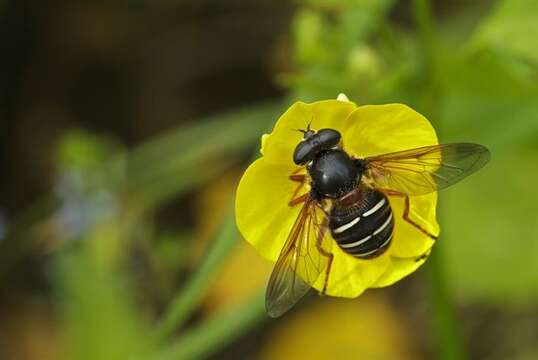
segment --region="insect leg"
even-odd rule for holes
[[[330,272],[332,265],[333,259],[333,255],[334,254],[330,253],[323,254],[328,257],[327,267],[326,267],[324,283],[321,295],[325,295],[326,293],[327,288],[329,279]]]
[[[423,261],[421,260],[426,260],[430,254],[431,250],[432,249],[428,249],[427,251],[422,254],[418,256],[408,257],[399,257],[391,255],[391,258],[398,260],[412,260],[416,262]]]
[[[290,180],[294,181],[303,182],[306,176],[305,174],[299,174],[302,170],[303,172],[304,167],[300,167],[298,168],[291,173],[293,174],[289,176]]]
[[[292,197],[292,198],[288,203],[289,206],[292,207],[303,202],[307,200],[310,195],[309,193],[306,193],[296,198]],[[295,197],[295,194],[294,195]]]
[[[322,241],[325,235],[326,231],[328,227],[328,218],[325,218],[322,224],[319,228],[318,236],[316,240],[316,246],[321,255],[327,257],[327,265],[325,271],[325,276],[322,290],[320,295],[325,295],[328,286],[329,276],[333,260],[333,254],[325,249],[324,249],[322,245]]]
[[[290,181],[298,182],[300,183],[294,191],[290,201],[288,202],[289,206],[293,206],[300,203],[305,201],[306,199],[305,195],[309,194],[305,194],[299,197],[297,197],[297,196],[299,192],[303,187],[305,183],[306,177],[306,175],[302,174],[295,174],[299,171],[303,169],[299,168],[293,174],[289,176]]]
[[[432,234],[425,229],[419,224],[413,220],[409,217],[410,205],[410,200],[408,195],[407,194],[391,190],[384,190],[385,194],[394,196],[403,197],[405,202],[404,212],[403,215],[403,219],[410,224],[429,237],[434,240],[434,241],[438,239],[438,236]]]
[[[289,176],[289,179],[296,182],[304,183],[306,176],[303,174],[293,174]]]

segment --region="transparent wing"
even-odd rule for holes
[[[325,271],[328,265],[328,261],[332,243],[327,235],[328,219],[317,205],[315,201],[308,199],[304,204],[289,234],[271,275],[266,292],[266,309],[269,316],[278,318],[296,304],[308,291]]]
[[[468,143],[452,143],[440,145],[429,146],[371,157],[364,159],[366,168],[365,175],[373,181],[377,188],[390,189],[410,195],[422,195],[443,189],[459,181],[483,167],[490,160],[490,153],[488,149],[478,144]]]

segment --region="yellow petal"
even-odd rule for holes
[[[296,130],[298,129],[305,129],[311,121],[312,129],[332,128],[339,130],[343,130],[346,122],[346,119],[356,107],[354,103],[335,100],[326,100],[308,104],[301,102],[294,103],[278,120],[271,134],[267,135],[262,138],[262,147],[261,151],[268,162],[279,164],[293,165],[293,155],[295,148],[304,135]]]
[[[276,260],[287,238],[288,233],[299,213],[301,206],[291,207],[287,205],[299,183],[290,181],[288,177],[296,168],[293,164],[284,165],[268,163],[266,157],[262,157],[250,165],[242,177],[237,191],[235,208],[237,225],[244,238],[259,251],[261,255],[272,261]],[[310,191],[306,187],[303,192]]]
[[[344,146],[347,151],[357,157],[364,157],[438,144],[438,140],[435,131],[429,121],[422,115],[405,105],[401,104],[387,104],[385,105],[367,105],[358,107],[348,118],[349,127],[343,135]]]
[[[413,272],[425,262],[425,260],[416,261],[413,259],[399,259],[393,258],[389,267],[387,271],[379,277],[372,287],[382,287],[389,286],[407,276]]]
[[[395,215],[395,223],[392,243],[390,247],[387,251],[390,261],[386,271],[370,286],[375,287],[380,287],[389,286],[415,271],[424,261],[416,261],[415,259],[429,252],[434,243],[432,239],[418,230],[413,226],[404,220],[402,216],[404,208],[404,202],[402,198],[388,198]],[[431,234],[438,236],[439,232],[439,226],[436,220],[435,211],[437,198],[436,194],[429,194],[423,196],[410,198],[410,215],[412,219],[418,223]]]
[[[371,287],[380,287],[389,286],[415,271],[424,261],[415,261],[416,258],[429,252],[435,242],[428,236],[419,231],[400,216],[403,212],[404,205],[402,199],[389,198],[394,214],[398,214],[395,218],[395,225],[393,238],[393,242],[387,252],[391,259],[391,263],[386,271]],[[412,219],[418,223],[431,234],[438,236],[439,232],[439,226],[436,220],[435,211],[437,196],[435,193],[417,197],[410,197],[410,215]]]
[[[393,210],[395,221],[393,240],[388,252],[395,257],[415,257],[423,254],[430,249],[434,242],[431,238],[403,219],[404,207],[404,199],[396,197],[389,197],[389,201]],[[410,198],[410,210],[409,215],[411,219],[431,234],[437,236],[439,235],[439,226],[436,220],[436,213],[437,193],[433,193],[425,195]]]
[[[378,280],[380,276],[386,272],[390,264],[390,260],[389,255],[385,254],[376,258],[367,260],[360,260],[344,252],[338,246],[333,245],[333,263],[331,268],[327,290],[327,295],[350,298],[357,297],[374,284]],[[322,289],[322,283],[320,279],[314,286],[318,291]]]

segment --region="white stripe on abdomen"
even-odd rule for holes
[[[384,198],[378,202],[374,207],[364,213],[363,216],[366,217],[374,213],[382,207],[385,203],[385,199]]]
[[[349,223],[342,225],[332,231],[336,234],[341,233],[352,227],[359,222],[359,221],[361,217],[359,215],[358,217],[349,222]]]

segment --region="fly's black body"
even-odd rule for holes
[[[340,135],[335,129],[321,129],[316,133],[309,129],[304,132],[305,138],[296,148],[294,160],[297,165],[306,165],[311,179],[311,196],[319,202],[329,198],[333,204],[328,212],[329,226],[332,236],[342,250],[358,258],[367,259],[379,256],[389,247],[392,237],[394,222],[392,211],[388,200],[383,193],[370,188],[360,181],[365,167],[363,161],[351,158],[348,154],[339,147]]]

